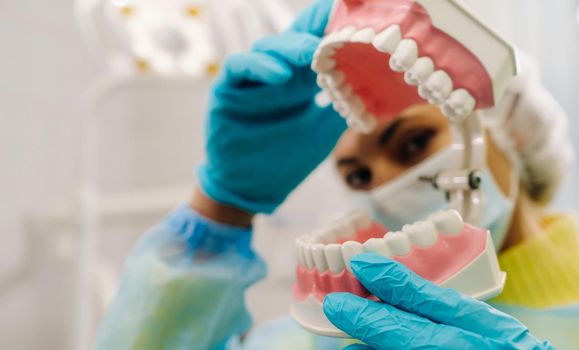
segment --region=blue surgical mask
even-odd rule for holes
[[[449,203],[444,192],[436,189],[430,184],[420,180],[420,176],[431,176],[443,170],[459,168],[460,151],[451,147],[433,156],[394,180],[383,185],[370,192],[355,194],[355,201],[356,205],[369,212],[380,222],[392,230],[399,230],[405,225],[426,219],[429,215],[441,210],[449,209]],[[492,175],[488,170],[483,170],[482,175],[482,182],[481,187],[483,207],[482,220],[482,226],[490,230],[496,248],[500,249],[505,241],[510,225],[515,205],[515,200],[518,193],[512,193],[509,197],[505,196]],[[516,185],[517,177],[513,171],[513,188],[519,188]]]
[[[492,175],[488,170],[484,170],[482,177],[481,188],[483,205],[482,226],[488,229],[491,233],[494,245],[497,250],[500,250],[506,239],[511,223],[515,207],[515,203],[518,193],[518,186],[515,180],[511,186],[512,192],[509,197],[505,196]],[[517,177],[513,174],[515,178]]]

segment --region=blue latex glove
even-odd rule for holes
[[[527,350],[552,349],[549,343],[542,343],[529,333],[528,329],[516,320],[484,303],[465,296],[455,291],[441,288],[421,278],[404,266],[392,260],[373,254],[363,254],[352,259],[351,266],[355,275],[366,288],[385,303],[380,303],[343,293],[330,294],[324,301],[324,312],[333,324],[354,338],[360,340],[369,345],[352,345],[347,350],[387,349],[391,350],[432,349],[459,350],[472,349],[481,350],[514,349]]]
[[[345,123],[331,107],[319,108],[313,99],[320,90],[316,83],[316,76],[310,67],[316,49],[324,33],[333,0],[321,0],[301,14],[291,28],[282,34],[266,38],[256,43],[250,52],[233,55],[226,61],[213,89],[206,126],[207,144],[207,161],[198,169],[198,177],[202,190],[211,198],[223,204],[234,206],[252,213],[272,213],[285,199],[329,154],[346,127]]]

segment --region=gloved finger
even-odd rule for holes
[[[329,294],[325,299],[323,306],[324,312],[328,318],[334,325],[354,338],[362,341],[375,349],[401,350],[412,349],[444,349],[448,350],[469,349],[478,349],[482,350],[498,348],[496,342],[484,338],[479,335],[453,327],[437,324],[425,318],[398,309],[390,305],[376,302],[345,293]]]
[[[324,34],[334,2],[334,0],[318,0],[318,1],[299,14],[297,18],[290,28],[290,31],[308,32],[313,35],[320,37]]]
[[[213,91],[215,98],[212,107],[217,108],[225,107],[229,110],[250,115],[255,119],[260,118],[271,119],[280,111],[285,111],[289,109],[306,108],[313,104],[312,101],[320,89],[315,83],[315,73],[311,71],[309,72],[300,72],[296,74],[287,82],[274,88],[270,85],[261,84],[259,85],[243,84],[243,83],[233,86],[218,83]],[[255,102],[256,98],[260,101],[253,103],[247,103],[250,100]],[[296,116],[306,116],[296,112]],[[256,114],[256,109],[262,112]],[[319,112],[320,108],[315,109]]]
[[[453,290],[441,288],[417,275],[405,266],[392,260],[373,254],[361,254],[351,259],[351,266],[354,273],[363,285],[372,293],[386,303],[400,309],[434,321],[434,322],[456,327],[491,338],[504,338],[505,333],[518,336],[527,332],[527,329],[513,318],[491,307],[487,304],[468,297]]]
[[[283,34],[267,37],[256,42],[253,47],[253,50],[257,52],[261,52],[278,57],[286,61],[292,65],[300,67],[308,66],[312,63],[314,54],[321,40],[319,38],[307,33],[293,33],[289,32]]]
[[[224,83],[228,85],[239,85],[243,83],[255,83],[269,85],[280,85],[285,83],[291,79],[293,75],[292,69],[284,62],[264,53],[250,52],[246,53],[236,54],[229,57],[226,61],[218,82]]]
[[[355,344],[348,346],[343,349],[344,350],[373,350],[372,348],[366,345],[360,344]]]

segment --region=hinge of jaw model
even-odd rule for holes
[[[429,174],[423,179],[450,196],[452,210],[434,214],[426,220],[405,226],[400,232],[390,232],[372,221],[366,214],[358,212],[347,215],[324,230],[300,238],[296,241],[299,263],[291,313],[299,324],[316,333],[331,336],[346,336],[330,324],[323,314],[321,303],[325,294],[333,292],[350,292],[363,297],[374,298],[359,283],[348,268],[350,259],[356,254],[370,252],[388,257],[406,265],[419,275],[444,287],[453,288],[473,297],[485,300],[501,293],[506,276],[500,269],[489,231],[475,227],[481,219],[480,171],[485,165],[485,150],[482,128],[477,111],[494,106],[501,98],[511,78],[517,74],[516,50],[455,0],[337,0],[334,6],[326,33],[314,57],[312,68],[318,75],[318,83],[330,98],[337,112],[361,132],[370,132],[381,121],[392,121],[404,108],[427,101],[438,106],[451,122],[454,146],[464,150],[464,159],[460,169],[449,169],[439,174]]]

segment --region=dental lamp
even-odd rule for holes
[[[86,0],[78,2],[77,13],[82,32],[97,57],[104,57],[107,65],[115,71],[126,73],[151,74],[167,76],[176,75],[192,76],[215,75],[224,56],[228,54],[246,49],[255,40],[263,35],[284,29],[291,20],[293,13],[283,1],[213,0]]]

